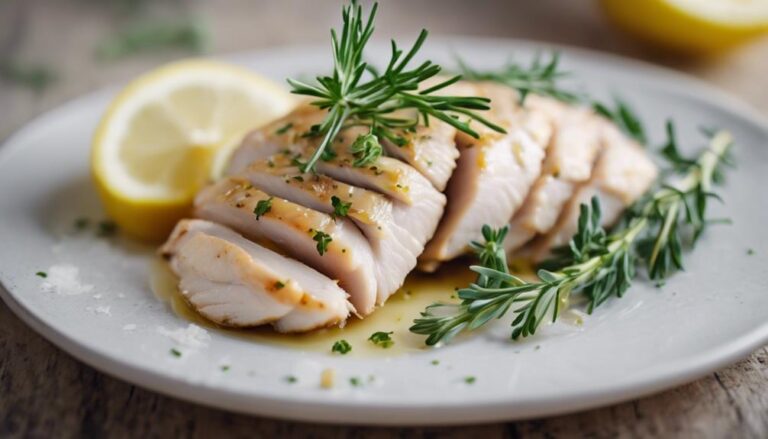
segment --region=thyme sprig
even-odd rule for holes
[[[520,96],[520,104],[524,103],[526,97],[532,93],[551,97],[569,103],[575,103],[582,99],[580,95],[559,86],[558,82],[570,73],[559,68],[559,54],[555,52],[551,54],[548,61],[544,61],[541,55],[537,54],[529,66],[524,66],[518,63],[510,62],[501,69],[484,71],[475,69],[469,66],[462,60],[458,59],[459,71],[464,79],[480,81],[491,81],[506,85],[517,90]]]
[[[457,292],[462,301],[459,305],[433,304],[425,310],[410,329],[414,333],[427,335],[426,343],[431,346],[441,341],[446,342],[459,333],[476,329],[493,319],[501,317],[511,310],[513,314],[511,339],[533,335],[544,320],[555,321],[571,293],[582,293],[588,301],[587,310],[591,312],[610,297],[623,295],[635,277],[638,263],[644,261],[651,279],[662,279],[682,268],[683,230],[691,232],[693,245],[708,223],[706,213],[708,199],[715,196],[712,192],[713,185],[721,180],[721,166],[729,162],[727,156],[732,144],[731,134],[721,130],[710,137],[709,147],[694,160],[685,159],[679,154],[669,162],[683,177],[671,184],[663,184],[642,198],[626,213],[618,230],[609,235],[600,225],[600,207],[597,199],[581,207],[578,230],[566,249],[560,251],[559,258],[547,269],[538,270],[539,282],[526,282],[508,272],[506,258],[502,248],[506,227],[496,232],[487,226],[483,228],[484,243],[471,243],[482,264],[469,267],[478,274],[475,283]],[[668,144],[676,145],[673,129],[667,129],[671,137]]]
[[[442,68],[430,61],[425,61],[415,67],[409,65],[423,45],[427,37],[427,31],[423,30],[409,51],[405,52],[392,40],[390,61],[382,72],[375,72],[364,60],[364,51],[374,31],[374,21],[378,5],[374,3],[366,21],[363,16],[362,7],[354,0],[342,9],[343,23],[340,36],[335,30],[331,30],[334,64],[332,76],[317,76],[315,85],[288,78],[292,93],[314,97],[312,104],[328,112],[322,122],[312,127],[308,134],[312,136],[322,136],[322,140],[309,159],[302,166],[302,172],[310,171],[343,129],[356,125],[370,127],[370,133],[377,141],[385,139],[402,146],[407,142],[401,132],[412,130],[420,123],[428,125],[431,117],[441,120],[474,137],[478,137],[478,133],[469,124],[474,120],[498,132],[505,130],[484,118],[477,112],[489,109],[490,99],[479,97],[447,96],[434,94],[462,79],[460,75],[447,79],[425,89],[419,90],[421,84],[439,74]],[[393,115],[397,110],[414,110],[415,117]]]

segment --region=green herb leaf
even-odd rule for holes
[[[464,378],[464,382],[467,384],[474,384],[476,381],[476,377],[472,376],[468,376]]]
[[[36,274],[36,276],[43,278],[47,278],[48,277],[47,273],[42,271],[38,271]]]
[[[182,352],[175,348],[171,348],[170,351],[171,355],[175,356],[176,357],[180,357],[182,356]]]
[[[292,375],[290,375],[285,377],[285,381],[290,384],[294,384],[294,383],[298,382],[298,378]]]
[[[363,167],[375,163],[378,158],[382,155],[383,149],[377,138],[374,134],[371,133],[358,136],[349,149],[357,159],[353,163],[353,167]]]
[[[360,378],[356,377],[351,377],[349,380],[350,384],[354,387],[358,387],[362,385],[362,381]]]
[[[291,122],[289,122],[275,131],[276,135],[280,135],[284,134],[293,127],[293,123]]]
[[[332,237],[329,235],[321,231],[315,231],[313,238],[313,240],[317,242],[317,246],[316,247],[318,252],[322,257],[327,250],[328,245],[332,242]]]
[[[258,201],[256,206],[253,212],[256,215],[256,219],[259,220],[261,216],[262,216],[269,212],[271,209],[273,198],[271,196],[265,199]]]
[[[379,331],[374,333],[370,336],[368,340],[372,342],[372,343],[385,349],[391,347],[395,342],[391,339],[391,335],[394,332],[383,332]]]
[[[117,224],[112,221],[108,220],[103,221],[99,222],[97,232],[97,237],[110,237],[116,234],[118,229]]]
[[[596,101],[592,104],[594,111],[610,120],[625,133],[642,145],[647,145],[647,137],[642,123],[637,115],[626,102],[618,98],[614,98],[615,109],[611,109],[605,104]]]
[[[342,339],[335,342],[332,347],[331,351],[337,353],[344,355],[348,353],[352,350],[352,346],[347,341]]]
[[[332,206],[334,210],[333,215],[335,217],[346,217],[352,204],[351,202],[344,202],[336,196],[332,196],[331,199]]]

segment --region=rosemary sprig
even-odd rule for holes
[[[625,215],[623,227],[609,236],[600,226],[600,211],[597,199],[581,208],[578,231],[552,268],[538,270],[539,282],[528,283],[510,274],[501,245],[507,228],[495,232],[488,227],[483,228],[484,243],[471,243],[482,264],[469,267],[479,275],[474,283],[458,292],[462,301],[459,305],[433,304],[425,310],[410,329],[414,333],[427,335],[426,343],[430,345],[449,340],[460,332],[476,329],[492,319],[501,317],[511,310],[514,314],[511,337],[515,339],[532,335],[544,320],[557,320],[562,303],[573,293],[582,293],[587,299],[589,313],[613,295],[621,297],[635,278],[637,261],[644,260],[651,278],[662,279],[682,267],[682,229],[692,231],[694,245],[706,225],[706,200],[714,195],[711,188],[719,179],[721,165],[725,163],[733,141],[729,133],[721,130],[710,137],[709,147],[694,161],[674,160],[670,163],[685,175],[673,184],[664,184],[641,199]],[[673,137],[669,143],[677,144]]]
[[[362,7],[353,1],[342,9],[343,23],[340,36],[335,30],[331,30],[334,61],[332,76],[320,76],[316,78],[317,83],[313,85],[288,78],[293,93],[317,98],[311,104],[328,111],[323,121],[310,129],[308,136],[322,136],[322,140],[307,162],[302,165],[302,172],[313,170],[315,164],[325,153],[341,130],[355,125],[370,126],[370,134],[377,140],[387,139],[397,145],[404,145],[406,141],[401,132],[412,130],[420,123],[427,125],[431,117],[441,120],[474,137],[478,137],[478,133],[470,127],[470,122],[474,120],[498,132],[505,132],[502,128],[483,118],[477,111],[489,110],[490,99],[478,97],[440,96],[434,94],[462,78],[456,76],[419,91],[420,84],[441,73],[441,67],[430,61],[425,61],[415,67],[408,66],[422,46],[427,36],[427,31],[423,30],[409,51],[404,53],[393,40],[391,57],[384,71],[376,73],[364,60],[364,50],[374,30],[374,21],[378,5],[374,3],[366,21],[364,20]],[[393,112],[406,109],[415,110],[413,117],[393,116]]]
[[[458,60],[460,73],[465,80],[491,81],[506,85],[517,90],[520,96],[520,104],[524,103],[526,96],[531,93],[552,97],[565,102],[574,103],[578,102],[581,97],[577,94],[559,87],[558,81],[570,73],[559,69],[559,53],[552,53],[548,61],[543,61],[540,53],[536,56],[528,67],[511,62],[499,70],[480,71],[470,67],[462,59]]]

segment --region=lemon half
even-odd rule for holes
[[[600,0],[607,15],[623,29],[644,39],[666,48],[694,54],[709,54],[721,52],[764,33],[768,31],[768,0]]]
[[[91,165],[96,184],[108,215],[128,234],[143,240],[158,241],[166,236],[178,219],[188,214],[194,194],[219,171],[227,156],[247,132],[287,113],[295,103],[289,93],[273,82],[242,68],[223,63],[205,60],[188,60],[170,64],[143,75],[128,85],[114,100],[100,122],[93,139]]]

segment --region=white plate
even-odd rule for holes
[[[8,140],[0,152],[0,275],[3,299],[27,324],[67,352],[102,371],[156,391],[221,408],[269,416],[326,422],[385,424],[450,424],[549,415],[630,399],[689,381],[741,358],[768,341],[768,228],[768,196],[766,192],[768,161],[768,127],[753,111],[723,94],[687,77],[639,63],[573,49],[563,49],[564,63],[590,91],[604,98],[617,92],[633,104],[645,120],[654,141],[661,141],[664,118],[671,116],[678,122],[680,138],[686,147],[701,146],[698,125],[729,128],[735,134],[738,169],[731,172],[722,194],[728,206],[714,206],[714,215],[731,217],[733,226],[712,226],[695,252],[686,257],[687,271],[674,276],[661,290],[639,279],[622,300],[613,300],[586,320],[583,326],[554,325],[532,339],[514,345],[505,341],[506,328],[434,351],[390,358],[350,358],[257,344],[211,331],[207,346],[180,359],[168,354],[175,341],[158,333],[158,327],[174,330],[187,325],[153,297],[148,286],[148,264],[152,249],[121,240],[96,239],[68,233],[76,216],[101,216],[88,171],[89,144],[93,129],[115,90],[99,92],[70,102],[30,123]],[[429,40],[425,53],[434,60],[448,64],[457,52],[477,66],[498,66],[512,54],[526,60],[540,47],[516,41],[463,39]],[[283,48],[231,58],[273,78],[327,71],[330,55],[326,47]],[[36,272],[64,262],[79,267],[81,282],[95,286],[89,293],[67,296],[42,291]],[[328,366],[336,370],[338,384],[332,391],[318,388],[319,372]],[[375,382],[356,389],[348,384],[347,377],[375,375]],[[291,373],[300,379],[291,386],[283,378]],[[478,379],[470,386],[463,381],[470,374]],[[223,373],[221,364],[233,366]]]

